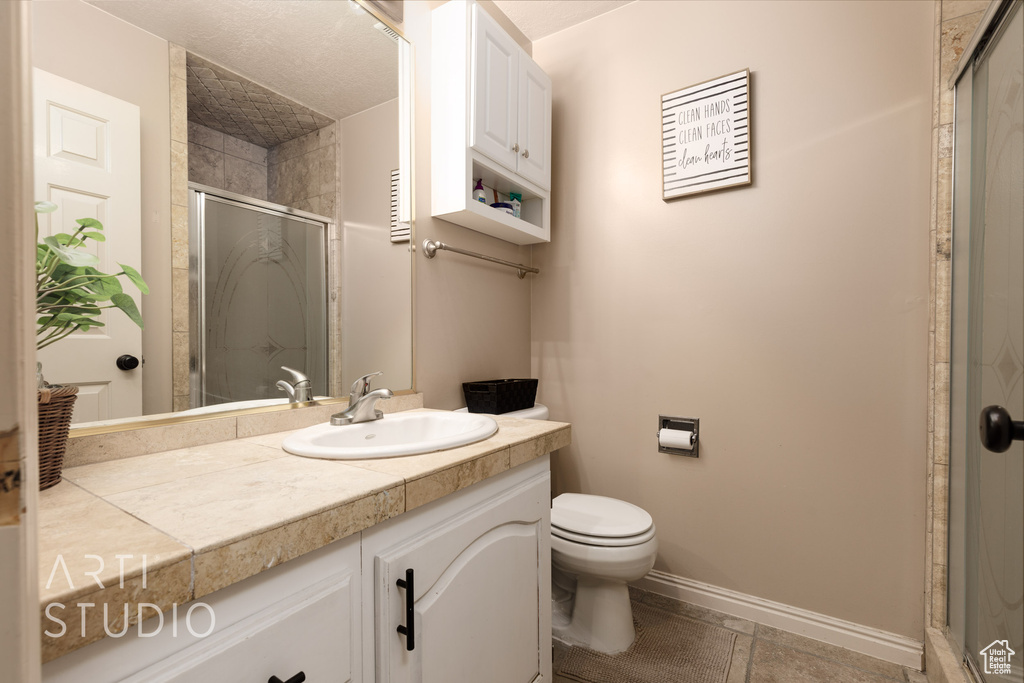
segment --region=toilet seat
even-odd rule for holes
[[[621,500],[601,496],[585,494],[564,493],[552,500],[551,526],[559,530],[593,539],[625,539],[642,536],[653,529],[653,519],[649,513],[637,506]],[[633,545],[643,541],[639,540],[616,545]],[[582,541],[595,544],[591,541]]]
[[[603,537],[577,533],[556,527],[552,524],[551,531],[552,535],[566,540],[587,545],[603,547],[621,547],[639,545],[646,542],[655,536],[655,530],[653,526],[645,532],[634,536],[620,537]]]

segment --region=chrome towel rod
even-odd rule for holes
[[[446,250],[495,263],[516,269],[519,278],[523,279],[527,273],[539,274],[539,269],[488,256],[448,245],[442,242],[425,239],[423,243],[424,252],[427,258],[434,258],[438,250]]]

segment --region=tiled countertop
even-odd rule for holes
[[[57,638],[41,635],[44,662],[104,637],[104,603],[111,606],[106,628],[115,633],[123,629],[125,604],[129,605],[130,623],[136,623],[139,603],[152,603],[164,611],[210,593],[565,446],[570,443],[570,426],[564,423],[497,417],[499,431],[489,439],[466,446],[422,455],[363,461],[322,460],[293,456],[280,449],[288,431],[79,466],[64,470],[64,481],[39,495],[39,568],[42,630],[59,631],[58,618],[67,625],[67,632]],[[144,608],[143,619],[156,615],[152,608]],[[93,603],[96,607],[81,609],[80,603]]]

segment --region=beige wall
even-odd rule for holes
[[[415,114],[414,143],[415,225],[414,312],[415,322],[416,386],[428,407],[450,409],[465,406],[461,382],[506,377],[529,377],[530,368],[530,280],[519,280],[513,270],[450,253],[439,253],[436,258],[427,261],[420,246],[425,238],[440,240],[465,249],[516,262],[530,263],[530,247],[520,247],[430,216],[430,24],[428,2],[406,2],[404,32],[415,47]]]
[[[355,379],[369,372],[381,371],[385,374],[374,384],[396,390],[412,388],[411,316],[400,314],[410,311],[411,287],[411,262],[408,242],[392,243],[390,237],[390,173],[399,166],[398,103],[397,98],[340,121],[341,186],[343,215],[341,254],[343,311],[342,336],[342,388],[347,389]]]
[[[31,2],[33,35],[32,56],[34,66],[139,106],[141,117],[141,163],[143,169],[141,191],[143,250],[140,270],[152,291],[141,299],[140,306],[146,325],[143,341],[143,352],[146,360],[143,405],[144,414],[171,410],[171,299],[170,116],[168,43],[78,0]]]
[[[554,91],[552,244],[535,248],[532,320],[533,369],[554,418],[573,422],[573,444],[553,459],[559,489],[610,495],[640,504],[654,515],[661,546],[655,569],[922,640],[928,290],[929,176],[933,16],[931,3],[795,2],[640,2],[535,42],[534,57],[552,78]],[[745,67],[752,69],[753,186],[664,203],[660,198],[659,95]],[[700,459],[658,454],[655,437],[658,413],[701,418]]]

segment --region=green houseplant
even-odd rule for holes
[[[133,283],[143,295],[150,291],[139,273],[131,267],[120,264],[121,272],[113,274],[103,273],[96,268],[99,258],[85,250],[88,241],[102,242],[106,240],[101,222],[90,218],[76,220],[79,228],[71,234],[59,233],[39,239],[39,223],[36,216],[36,335],[37,351],[46,348],[75,332],[105,326],[99,318],[103,309],[118,308],[142,329],[143,321],[134,299],[123,291],[119,278],[124,277]],[[77,387],[50,386],[43,379],[38,371],[40,489],[48,488],[59,482]],[[54,212],[58,206],[48,202],[36,202],[36,214]]]

